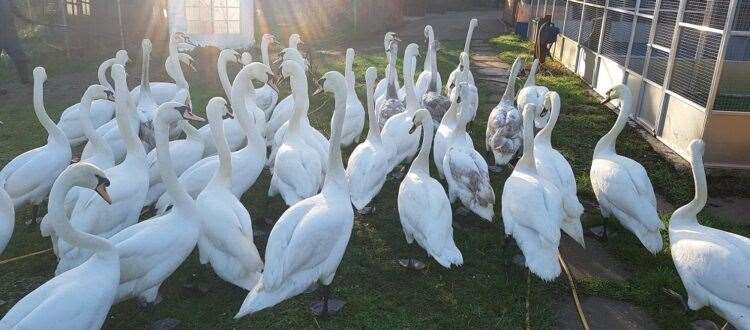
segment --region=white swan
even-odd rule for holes
[[[46,199],[55,180],[59,175],[70,163],[72,155],[69,142],[65,134],[50,118],[46,112],[44,105],[43,86],[47,78],[46,70],[42,67],[36,67],[33,72],[34,82],[33,103],[35,115],[47,133],[47,143],[43,146],[27,151],[17,156],[2,168],[0,172],[0,183],[3,183],[3,187],[12,200],[15,210],[27,204],[32,204],[32,220],[36,221],[38,214],[38,206]]]
[[[282,64],[282,74],[286,77],[290,77],[290,83],[295,107],[293,115],[286,126],[282,142],[278,147],[274,159],[274,165],[272,169],[272,177],[267,196],[274,196],[280,193],[286,204],[290,206],[301,200],[317,194],[323,182],[324,169],[323,156],[319,150],[314,147],[316,136],[319,132],[310,126],[306,113],[310,103],[307,94],[307,80],[301,67],[296,61],[287,61]]]
[[[445,114],[449,108],[451,103],[449,98],[446,96],[441,94],[442,90],[439,80],[439,74],[430,74],[431,78],[429,82],[428,87],[426,90],[418,100],[421,100],[421,106],[427,109],[431,113],[434,123],[433,127],[437,127]],[[433,51],[428,53],[428,57],[432,58],[430,62],[432,72],[438,72],[437,65],[437,61],[435,53]],[[419,98],[419,94],[417,91],[417,95]]]
[[[463,69],[459,66],[451,72],[446,82],[445,89],[445,95],[451,95],[451,91],[457,84],[457,78],[459,74]],[[471,18],[464,47],[463,53],[470,54],[470,47],[473,34],[474,30],[478,24],[478,20],[475,18]],[[472,72],[469,69],[465,74],[468,76],[463,80],[475,86],[475,81]]]
[[[429,91],[438,92],[439,94],[442,90],[442,80],[439,72],[437,69],[437,41],[435,37],[434,31],[431,25],[426,25],[424,29],[424,34],[428,48],[426,58],[423,64],[423,70],[418,77],[415,87],[416,94],[418,100],[422,100],[424,95]],[[430,86],[434,83],[434,87]],[[439,123],[439,119],[435,121]],[[433,114],[433,120],[435,117]]]
[[[294,110],[294,99],[292,95],[289,95],[277,103],[266,125],[266,130],[264,135],[269,146],[276,142],[275,138],[277,130],[290,119]],[[309,67],[309,63],[297,49],[298,40],[299,36],[295,39],[293,34],[290,38],[290,43],[289,47],[282,50],[277,61],[282,63],[291,60],[296,61],[307,71]]]
[[[388,81],[388,76],[392,70],[396,70],[395,66],[395,62],[391,64],[390,57],[390,52],[391,42],[394,41],[400,42],[401,41],[397,36],[395,32],[387,32],[384,37],[384,44],[385,56],[387,65],[384,72],[385,77],[378,82],[375,89],[374,94],[376,109],[378,109],[378,104],[377,100],[381,99],[381,98],[386,92]],[[397,74],[393,77],[396,90],[400,90],[399,84],[399,80]]]
[[[173,161],[173,169],[178,177],[192,166],[203,158],[204,150],[204,142],[198,130],[186,121],[178,121],[177,126],[181,131],[185,133],[186,138],[170,141],[169,144],[170,153],[180,156]],[[154,204],[166,191],[166,187],[161,178],[158,167],[156,151],[153,150],[148,153],[146,162],[149,174],[149,188],[144,206]]]
[[[240,70],[233,83],[230,102],[234,110],[234,114],[242,125],[245,136],[248,143],[242,148],[232,153],[232,181],[231,190],[238,199],[254,184],[265,164],[266,148],[263,137],[251,117],[247,106],[256,107],[254,100],[254,88],[252,84],[253,79],[264,82],[272,75],[271,69],[260,62],[254,62]],[[215,155],[200,160],[182,173],[179,178],[180,183],[191,197],[196,198],[207,185],[216,171],[219,167],[219,157]],[[164,213],[172,203],[171,196],[165,194],[157,201],[156,206],[158,214]],[[245,97],[248,93],[251,97]]]
[[[526,265],[530,271],[545,281],[551,281],[559,276],[561,269],[558,260],[558,248],[561,235],[560,230],[563,217],[562,201],[560,193],[554,185],[539,175],[535,165],[535,160],[533,126],[533,120],[536,114],[534,105],[528,104],[523,112],[523,136],[524,150],[523,155],[516,165],[514,170],[504,184],[502,196],[502,218],[506,236],[512,236],[523,253]]]
[[[127,146],[127,154],[123,162],[105,171],[111,183],[109,190],[112,200],[111,204],[105,203],[92,192],[88,191],[82,191],[78,194],[76,203],[71,212],[71,224],[80,231],[105,238],[108,238],[125,228],[129,227],[138,221],[148,188],[148,174],[145,162],[146,155],[143,147],[128,119],[134,110],[129,103],[129,91],[126,84],[126,74],[123,66],[117,64],[112,67],[112,74],[115,84],[116,119]],[[58,242],[57,252],[60,259],[55,274],[59,274],[81,264],[91,255],[91,251],[75,247],[65,242]],[[54,244],[56,232],[50,232]]]
[[[487,151],[491,151],[494,159],[494,164],[491,169],[494,171],[500,171],[500,166],[505,165],[515,156],[522,144],[522,132],[523,122],[521,113],[515,105],[515,84],[518,74],[524,65],[523,59],[518,56],[512,65],[505,91],[499,103],[494,107],[489,116],[487,121],[486,138],[485,144]]]
[[[197,209],[202,220],[202,228],[198,243],[201,264],[210,263],[217,275],[224,280],[250,291],[258,282],[263,265],[262,261],[253,240],[252,222],[248,212],[231,190],[232,163],[231,154],[223,134],[223,128],[221,124],[221,118],[227,111],[225,102],[221,99],[210,103],[206,110],[209,122],[212,127],[211,131],[218,149],[219,167],[204,190],[201,192],[196,200]]]
[[[231,49],[224,49],[219,54],[217,62],[217,69],[221,85],[227,98],[231,101],[231,93],[232,85],[228,76],[227,69],[228,62],[238,63],[240,61],[239,57],[239,53]],[[229,144],[230,150],[234,151],[238,150],[244,146],[246,142],[245,132],[238,118],[227,118],[223,120],[223,126],[227,140]],[[216,147],[211,136],[209,124],[198,129],[204,143],[204,156],[211,156],[216,154]]]
[[[441,178],[444,178],[443,160],[448,147],[449,136],[455,136],[454,132],[459,124],[458,119],[459,108],[462,108],[461,112],[464,114],[471,114],[469,121],[473,120],[478,108],[478,92],[475,85],[464,82],[466,86],[462,92],[468,94],[461,98],[461,105],[458,104],[451,93],[450,106],[440,121],[434,140],[433,147],[433,158],[438,173]],[[471,138],[464,128],[463,133],[456,136],[461,139],[461,143],[474,150],[473,142]],[[467,54],[462,52],[461,57],[463,62],[464,57],[468,58]],[[463,81],[463,76],[458,78]],[[460,96],[457,93],[456,97]]]
[[[0,329],[98,329],[103,325],[114,298],[120,274],[120,265],[117,251],[105,239],[81,232],[73,228],[68,221],[63,204],[68,191],[73,187],[80,187],[95,190],[105,201],[108,199],[106,187],[108,182],[104,173],[94,166],[84,163],[70,165],[55,182],[50,195],[49,209],[54,219],[54,224],[61,238],[77,246],[95,251],[95,255],[82,265],[53,278],[24,297],[10,309],[0,321]]]
[[[590,177],[593,191],[598,201],[600,210],[605,220],[610,216],[617,218],[623,226],[635,234],[642,243],[651,253],[656,254],[662,250],[663,243],[660,231],[664,229],[664,224],[660,221],[657,211],[656,197],[649,177],[642,165],[631,159],[617,154],[615,146],[617,137],[625,127],[629,117],[633,113],[632,98],[629,88],[624,85],[618,85],[609,90],[606,94],[605,103],[614,99],[620,99],[620,111],[612,129],[601,138],[595,147],[590,172]],[[606,238],[606,220],[604,226],[604,234]]]
[[[397,79],[396,66],[396,61],[398,53],[398,43],[395,39],[390,42],[388,53],[389,56],[385,80],[386,80],[386,90],[375,102],[375,107],[377,115],[377,120],[382,130],[386,122],[392,117],[405,111],[405,106],[398,96],[398,88],[396,84]],[[406,81],[406,71],[404,71],[404,78]]]
[[[707,187],[703,161],[704,143],[700,140],[695,140],[690,144],[692,169],[695,183],[695,197],[691,202],[675,211],[671,217],[669,224],[670,249],[672,258],[688,295],[687,306],[694,311],[708,305],[718,314],[738,329],[750,329],[750,254],[750,239],[736,234],[701,225],[696,218],[707,202]]]
[[[271,83],[273,82],[266,82],[263,86],[256,91],[257,96],[256,96],[258,107],[264,112],[266,121],[270,120],[270,118],[275,107],[278,102],[279,93],[278,92],[278,88]],[[270,67],[271,65],[269,54],[269,46],[272,44],[278,44],[274,36],[270,34],[264,34],[261,43],[261,55],[263,64],[264,64]]]
[[[364,121],[365,113],[364,108],[356,93],[355,87],[356,81],[355,75],[353,71],[353,63],[355,54],[353,49],[349,48],[346,53],[345,76],[347,80],[347,102],[346,100],[347,110],[342,135],[342,146],[349,146],[355,142],[359,143],[360,138],[364,125]]]
[[[381,137],[384,144],[391,146],[396,149],[395,156],[391,158],[389,167],[392,169],[405,160],[410,159],[415,155],[418,149],[421,131],[411,131],[412,119],[418,108],[418,102],[414,90],[414,69],[413,71],[414,59],[418,53],[418,46],[412,43],[407,46],[404,55],[404,82],[406,94],[406,110],[391,117],[384,125],[381,133]]]
[[[527,78],[522,89],[518,93],[516,100],[518,109],[523,109],[526,104],[533,104],[541,109],[543,106],[545,94],[550,90],[546,87],[536,85],[536,75],[540,64],[538,59],[535,59],[532,65]],[[538,113],[534,120],[536,128],[543,128],[548,120],[549,113],[547,111],[543,111]]]
[[[113,89],[109,90],[101,85],[96,84],[90,86],[84,93],[81,100],[79,114],[80,127],[82,127],[86,139],[92,146],[92,152],[80,160],[96,166],[101,169],[107,169],[114,166],[114,156],[111,149],[102,136],[99,135],[93,124],[93,116],[91,108],[95,99],[106,99],[114,103],[114,96]]]
[[[429,156],[434,132],[432,119],[428,111],[420,108],[413,117],[413,130],[421,124],[424,137],[420,152],[412,163],[406,176],[399,186],[398,199],[398,209],[400,220],[407,242],[411,244],[416,238],[417,243],[425,249],[427,253],[445,268],[449,268],[453,265],[459,266],[463,264],[462,254],[457,248],[453,239],[452,216],[451,206],[442,185],[436,180],[430,176],[429,163]],[[414,264],[408,260],[404,265]]]
[[[494,214],[495,194],[490,182],[488,168],[485,160],[474,148],[472,142],[467,143],[466,125],[473,117],[475,113],[472,105],[477,103],[476,87],[465,82],[461,82],[453,91],[451,99],[460,109],[457,115],[458,119],[457,125],[449,134],[446,141],[447,147],[441,166],[444,172],[448,187],[449,198],[452,203],[458,200],[476,214],[487,221],[491,221]]]
[[[193,59],[188,54],[178,53],[178,44],[183,43],[190,43],[189,39],[183,32],[176,32],[171,35],[169,42],[168,56],[165,62],[166,74],[175,82],[149,82],[149,88],[153,99],[156,104],[159,104],[173,100],[177,92],[182,89],[188,88],[188,84],[185,78],[180,62],[184,63],[194,70]],[[131,98],[134,100],[140,100],[141,85],[134,88],[131,92]],[[178,61],[174,63],[168,63],[172,60]]]
[[[122,99],[135,111],[128,112],[126,117],[135,133],[141,138],[145,148],[150,149],[149,145],[153,142],[150,133],[151,129],[147,125],[150,120],[151,113],[157,104],[150,98],[148,93],[141,94],[141,100],[137,103],[130,97],[130,93]],[[119,122],[116,118],[97,128],[97,132],[101,135],[110,147],[115,159],[115,164],[121,161],[125,158],[126,152],[126,144],[119,127]],[[141,73],[141,84],[148,84],[148,59],[150,58],[151,44],[147,38],[142,41],[143,62]],[[93,151],[91,144],[87,143],[83,149],[81,158],[86,160]],[[127,89],[127,83],[123,86]]]
[[[564,212],[561,229],[582,246],[586,247],[582,228],[581,219],[584,209],[578,199],[576,182],[574,174],[570,165],[563,155],[552,147],[551,140],[552,132],[559,116],[561,103],[559,95],[555,92],[548,92],[545,98],[544,107],[550,111],[549,121],[542,130],[538,132],[534,140],[534,146],[535,164],[539,175],[556,186],[561,194],[563,208]]]
[[[346,174],[350,191],[351,202],[360,213],[368,213],[367,205],[380,191],[391,168],[390,162],[395,153],[393,146],[383,143],[374,108],[374,83],[377,77],[377,70],[373,67],[369,67],[366,71],[365,75],[367,99],[367,106],[369,130],[365,141],[355,147],[348,159],[346,170]]]
[[[80,102],[69,107],[63,111],[57,125],[65,134],[73,147],[86,141],[86,137],[81,126],[78,113],[80,112]],[[97,128],[112,120],[115,111],[114,106],[114,102],[107,100],[96,100],[91,107],[92,111],[91,118],[93,127]],[[99,84],[103,86],[110,91],[114,91],[106,76],[106,72],[112,65],[117,64],[125,65],[130,60],[126,50],[120,50],[116,52],[115,57],[104,61],[98,68],[97,73]]]
[[[346,109],[346,82],[344,76],[337,72],[329,72],[323,75],[323,89],[333,93],[336,101],[329,154],[327,165],[328,169],[322,191],[316,195],[296,203],[283,213],[271,231],[265,253],[266,264],[260,281],[244,300],[236,318],[273,306],[284,300],[304,292],[310,284],[319,281],[323,286],[323,301],[319,308],[324,315],[333,310],[329,298],[330,292],[329,288],[348,244],[353,225],[353,214],[341,154],[340,142]]]
[[[15,222],[15,211],[12,200],[3,187],[0,187],[0,256],[7,246],[14,230]]]
[[[143,221],[126,228],[110,238],[109,241],[114,244],[120,256],[121,266],[120,280],[115,302],[120,302],[127,299],[136,297],[148,304],[154,303],[157,299],[159,287],[191,253],[197,242],[200,232],[201,221],[194,201],[179,183],[176,175],[172,169],[172,159],[168,148],[169,127],[183,119],[196,120],[200,118],[192,114],[189,107],[176,102],[166,102],[160,106],[154,121],[157,155],[162,178],[167,188],[167,193],[176,202],[170,213]],[[222,104],[224,99],[217,98]]]

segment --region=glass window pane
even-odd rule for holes
[[[213,25],[215,34],[223,34],[227,33],[227,25],[226,21],[215,21]]]
[[[226,7],[227,5],[226,0],[214,0],[213,4],[214,8],[219,7]]]
[[[227,0],[227,6],[230,7],[239,7],[239,0]]]
[[[227,15],[226,10],[225,8],[218,8],[214,7],[213,14],[213,19],[216,20],[226,20]]]
[[[240,20],[240,12],[239,8],[230,8],[226,9],[227,14],[226,19],[229,20]]]
[[[232,33],[235,34],[240,33],[240,21],[229,21],[228,24],[228,33]]]

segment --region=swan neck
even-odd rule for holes
[[[254,87],[249,78],[249,73],[244,68],[235,78],[235,80],[231,88],[231,94],[230,104],[231,104],[236,116],[235,120],[238,120],[246,135],[248,145],[251,145],[253,140],[252,136],[256,128],[254,122],[250,117],[250,113],[246,100],[251,99],[253,102],[250,106],[254,106],[254,99],[245,97],[250,93],[254,94]]]
[[[527,119],[524,115],[523,134],[523,154],[517,163],[515,167],[518,170],[533,174],[537,173],[535,164],[534,147],[534,131],[533,116],[529,116]]]
[[[335,104],[332,123],[331,139],[329,145],[329,151],[327,169],[323,189],[326,190],[332,187],[342,188],[346,189],[346,177],[342,159],[341,147],[340,147],[344,122],[346,113],[346,102],[347,96],[345,89],[335,91],[334,97],[335,99]]]
[[[309,100],[307,92],[307,84],[306,77],[293,75],[291,78],[291,83],[292,95],[294,102],[294,106],[293,113],[288,126],[289,131],[295,131],[295,133],[306,118],[309,105]]]
[[[149,75],[150,67],[150,51],[144,50],[142,56],[141,86],[139,98],[139,104],[146,102],[150,100],[151,103],[155,103],[152,98],[151,94],[150,83],[150,73]]]
[[[368,122],[369,128],[368,132],[367,139],[378,143],[382,143],[380,128],[378,124],[377,117],[375,112],[374,99],[374,86],[372,86],[372,83],[368,83],[366,87],[367,107]]]
[[[386,88],[386,96],[391,99],[398,98],[398,92],[396,87],[397,73],[395,59],[395,55],[389,54],[388,64],[386,68],[387,69],[386,76],[387,81]],[[406,65],[406,63],[403,64]]]
[[[416,171],[421,171],[426,172],[429,176],[429,155],[431,151],[432,145],[432,141],[434,133],[433,128],[433,122],[430,117],[422,122],[422,143],[421,148],[417,156],[410,167],[409,172],[412,173]]]
[[[414,64],[413,57],[410,57],[404,61],[403,69],[405,92],[406,110],[414,112],[418,109],[418,101],[416,95],[414,83]]]
[[[537,134],[535,140],[537,142],[543,143],[551,146],[551,140],[552,132],[555,126],[559,116],[560,110],[560,104],[557,98],[553,98],[551,103],[550,116],[548,122]]]
[[[261,55],[263,64],[270,66],[269,47],[269,43],[267,40],[263,40],[261,44]]]
[[[232,86],[229,79],[227,71],[227,67],[228,63],[227,59],[221,56],[219,56],[217,68],[220,82],[221,86],[224,91],[226,96],[231,99],[231,92]]]
[[[99,82],[99,84],[105,87],[105,89],[112,91],[113,89],[112,85],[109,82],[106,76],[106,72],[116,61],[115,57],[110,59],[106,60],[99,66],[99,67],[97,71],[97,75]]]
[[[694,177],[695,194],[694,198],[687,204],[675,211],[670,221],[670,227],[684,225],[693,225],[698,224],[697,215],[705,206],[708,197],[705,171],[703,163],[702,156],[698,155],[693,155],[691,160],[693,179]]]
[[[538,70],[539,65],[539,61],[534,61],[530,70],[527,78],[524,84],[524,87],[535,86],[536,84],[536,79],[535,77]]]
[[[139,120],[134,108],[131,106],[133,105],[125,80],[120,80],[115,82],[115,119],[122,136],[126,143],[126,161],[130,158],[134,157],[145,159],[146,156],[144,147],[137,135],[135,129],[131,124],[131,119],[134,118],[137,125],[139,124]]]
[[[164,119],[158,115],[154,121],[154,132],[156,147],[157,163],[160,175],[166,187],[166,191],[175,202],[175,207],[185,207],[191,204],[193,200],[184,188],[179,182],[173,166],[169,146],[169,123],[164,122]]]
[[[47,113],[44,104],[44,80],[34,80],[33,105],[35,114],[41,124],[48,134],[48,142],[51,141],[55,143],[62,143],[69,145],[67,138],[63,131],[57,126]]]
[[[471,42],[475,26],[471,26],[470,27],[468,30],[467,35],[464,46],[464,52],[467,52],[465,53],[469,54]]]
[[[72,226],[65,210],[64,204],[67,194],[75,185],[66,177],[60,177],[53,186],[49,196],[48,209],[49,216],[51,217],[56,234],[62,239],[72,245],[84,249],[94,251],[95,253],[110,252],[115,252],[114,247],[106,239],[93,235],[79,231]]]
[[[84,93],[84,97],[80,104],[80,108],[79,121],[84,133],[84,134],[93,147],[100,152],[105,152],[110,148],[103,139],[98,133],[94,127],[91,118],[91,106],[93,102],[92,98]]]
[[[616,153],[616,142],[617,138],[623,130],[628,120],[629,115],[632,111],[632,105],[630,97],[621,97],[620,100],[621,107],[616,120],[613,126],[598,142],[594,151],[594,156],[606,152],[611,153]]]
[[[433,46],[431,41],[430,46],[430,50],[428,56],[430,59],[430,72],[431,72],[429,85],[428,90],[435,92],[439,89],[437,85],[438,83],[438,76],[439,74],[437,66],[436,51],[435,47]]]
[[[516,93],[516,86],[515,86],[518,73],[518,70],[514,67],[508,79],[508,80],[505,91],[502,97],[502,101],[512,101],[515,99]]]
[[[226,188],[230,189],[232,167],[231,158],[231,153],[225,135],[223,120],[217,111],[209,111],[208,117],[212,137],[216,146],[219,160],[219,170],[214,175],[211,182],[212,185],[220,185]]]

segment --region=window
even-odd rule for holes
[[[71,16],[82,16],[80,15],[91,16],[91,0],[66,0],[67,14]]]
[[[240,33],[240,0],[185,0],[185,10],[187,22],[188,33],[199,34],[236,34]]]

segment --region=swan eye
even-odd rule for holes
[[[457,103],[461,103],[462,101],[461,97],[459,96],[456,101]]]
[[[109,179],[106,178],[98,175],[96,175],[97,181],[97,186],[104,185],[102,186],[108,187],[110,186],[110,182]]]

